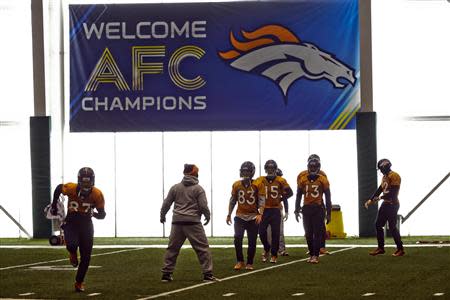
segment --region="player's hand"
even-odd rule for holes
[[[233,224],[232,223],[231,219],[231,215],[227,215],[226,219],[226,223],[229,225]]]
[[[294,215],[295,213],[295,218],[297,222],[300,222],[301,217],[299,212],[295,212]]]
[[[205,218],[205,222],[202,224],[205,226],[210,222],[210,218]]]
[[[285,213],[283,219],[283,220],[285,223],[288,219],[288,213]]]
[[[373,201],[370,199],[366,201],[364,205],[367,210],[368,208],[372,203]]]
[[[262,220],[262,215],[261,214],[257,214],[255,221],[256,224],[260,224]]]
[[[331,215],[327,214],[326,217],[326,224],[329,224],[331,220]]]
[[[161,216],[160,219],[160,223],[165,223],[166,221],[166,220],[165,216]]]

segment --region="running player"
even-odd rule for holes
[[[52,213],[56,216],[57,208],[57,204],[60,194],[68,196],[68,213],[62,226],[61,227],[64,231],[64,236],[66,245],[72,266],[77,267],[76,280],[74,286],[76,292],[85,292],[84,279],[89,266],[93,245],[93,240],[94,230],[91,218],[104,219],[106,215],[104,208],[105,202],[102,192],[94,186],[95,182],[95,175],[93,170],[89,167],[82,167],[78,173],[78,183],[73,183],[59,184],[56,188],[54,192],[52,204]],[[78,262],[78,248],[80,253],[80,262]]]

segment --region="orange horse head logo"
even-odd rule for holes
[[[311,80],[318,80],[325,79],[330,81],[335,88],[342,88],[346,86],[350,83],[353,85],[356,79],[353,70],[337,59],[330,53],[321,50],[313,44],[301,42],[299,38],[286,28],[278,25],[266,25],[252,32],[241,31],[242,37],[247,40],[242,42],[236,39],[232,32],[230,32],[230,41],[234,49],[218,53],[223,60],[231,61],[230,65],[234,68],[248,72],[256,72],[273,80],[280,88],[284,96],[285,103],[287,103],[287,96],[289,87],[297,80],[304,78]]]

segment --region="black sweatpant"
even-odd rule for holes
[[[93,237],[94,233],[93,224],[90,216],[85,216],[77,214],[73,214],[66,217],[66,223],[63,225],[64,235],[67,250],[72,253],[76,253],[78,248],[80,252],[80,261],[77,272],[76,277],[76,282],[83,282],[89,266],[93,245]]]
[[[397,227],[397,215],[399,208],[399,204],[394,204],[382,203],[379,209],[377,217],[375,224],[377,234],[378,248],[383,249],[385,244],[384,235],[384,229],[383,229],[387,222],[389,222],[389,229],[395,242],[398,249],[403,249],[403,243],[402,243],[399,231]]]
[[[322,244],[324,235],[324,221],[325,213],[323,207],[319,205],[304,205],[302,209],[303,219],[303,224],[305,232],[305,236],[307,243],[309,252],[311,256],[319,256],[320,252],[320,248]]]
[[[245,231],[247,231],[248,246],[247,253],[247,264],[253,264],[254,259],[256,251],[256,247],[258,231],[259,226],[254,220],[246,221],[236,216],[234,219],[234,232],[235,230],[234,239],[234,244],[236,252],[236,257],[237,261],[244,261],[243,250],[242,248],[244,235]]]

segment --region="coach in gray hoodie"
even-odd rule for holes
[[[204,190],[198,183],[198,167],[192,164],[185,164],[183,172],[184,176],[181,182],[172,186],[162,204],[160,215],[160,223],[166,223],[166,214],[174,202],[172,224],[169,242],[164,258],[164,266],[162,269],[162,282],[169,282],[173,280],[172,274],[175,268],[177,258],[181,248],[187,238],[195,251],[197,255],[202,268],[204,281],[214,281],[218,280],[212,275],[213,264],[208,242],[205,232],[201,222],[201,215],[203,214],[205,218],[204,226],[210,222],[210,211],[208,207],[206,195]]]

